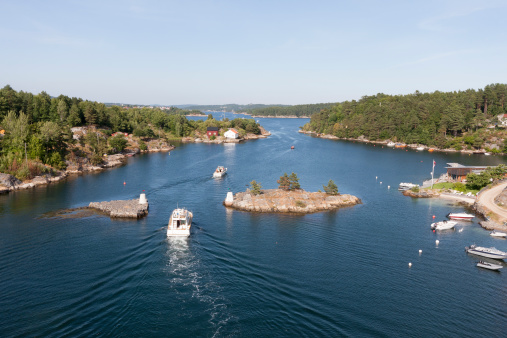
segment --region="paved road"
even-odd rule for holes
[[[502,222],[507,221],[507,210],[495,204],[494,200],[496,196],[498,196],[507,186],[507,182],[504,182],[488,190],[483,191],[479,196],[479,201],[483,206],[491,211],[497,215],[498,215],[499,219],[498,221]]]

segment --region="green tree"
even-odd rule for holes
[[[260,183],[258,183],[254,180],[250,182],[251,189],[250,187],[250,189],[252,194],[257,195],[261,194],[262,190],[261,192],[262,187]]]
[[[288,173],[284,173],[277,182],[279,185],[279,187],[278,188],[282,190],[290,190],[290,183],[289,176],[286,174]]]
[[[323,186],[325,193],[331,195],[337,195],[338,193],[338,188],[334,181],[330,179],[327,186]]]
[[[295,190],[300,189],[299,179],[295,173],[293,171],[289,177],[288,177],[290,185],[290,190]]]
[[[118,152],[120,152],[124,150],[128,143],[128,142],[124,137],[123,135],[119,134],[115,136],[110,138],[109,137],[109,142],[110,146],[116,150]]]
[[[11,110],[3,120],[2,123],[3,128],[5,129],[7,134],[4,141],[7,145],[8,150],[13,152],[22,153],[24,150],[24,145],[28,138],[29,134],[29,127],[28,116],[21,112],[18,117],[15,112]]]

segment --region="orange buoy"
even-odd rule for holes
[[[125,180],[123,184],[126,185],[126,184]]]
[[[435,216],[435,215],[433,215],[432,217],[434,220]]]

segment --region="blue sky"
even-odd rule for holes
[[[10,84],[14,89],[37,93],[44,90],[54,96],[62,94],[95,101],[146,104],[221,104],[232,103],[297,104],[346,101],[378,93],[393,94],[478,89],[490,83],[507,83],[507,2],[502,0],[375,1],[371,0],[345,1],[243,1],[239,0],[209,1],[97,1],[93,0],[43,1],[0,1],[0,87]]]

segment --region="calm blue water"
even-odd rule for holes
[[[417,337],[440,336],[504,336],[507,325],[507,270],[499,273],[476,268],[478,258],[465,254],[464,247],[474,243],[507,251],[507,241],[493,238],[475,222],[459,224],[463,230],[435,234],[428,229],[434,214],[439,221],[449,212],[465,211],[462,207],[440,200],[415,200],[403,196],[396,189],[400,182],[420,183],[430,177],[432,159],[436,160],[436,174],[442,173],[446,162],[469,164],[499,164],[507,161],[495,156],[468,156],[398,150],[370,145],[313,138],[296,132],[307,120],[298,119],[259,119],[261,124],[273,133],[269,138],[232,145],[186,144],[171,152],[138,156],[130,159],[128,165],[101,173],[82,176],[42,188],[0,196],[0,331],[2,336],[218,336],[404,336]],[[284,172],[297,174],[304,189],[315,192],[332,178],[342,192],[359,196],[364,204],[334,212],[298,216],[292,215],[254,214],[227,210],[221,205],[228,191],[241,192],[254,179],[265,188],[276,188],[276,181]],[[144,189],[150,202],[149,216],[138,221],[114,220],[98,215],[72,219],[47,214],[58,210],[85,206],[92,201],[137,198]],[[193,232],[187,240],[167,240],[165,230],[171,210],[178,206],[185,207],[194,212]],[[225,165],[230,172],[222,181],[210,178],[217,165]]]

